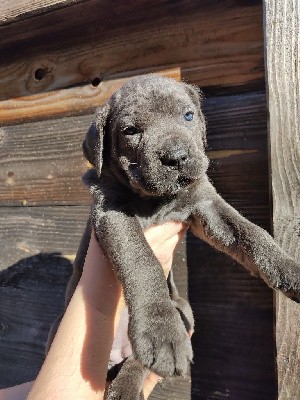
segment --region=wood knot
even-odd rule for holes
[[[15,184],[15,175],[13,171],[10,171],[7,173],[7,177],[6,182],[8,186],[11,186]]]
[[[55,79],[54,73],[56,68],[56,63],[52,61],[48,60],[37,60],[32,64],[30,65],[29,76],[26,84],[26,88],[30,93],[34,93],[42,91],[48,89],[53,83]]]
[[[45,68],[38,68],[35,72],[34,76],[37,81],[41,81],[45,76],[47,72]]]

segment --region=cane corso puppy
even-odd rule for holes
[[[103,250],[114,267],[115,272],[122,284],[129,314],[128,332],[134,356],[125,361],[119,374],[110,387],[106,398],[127,400],[140,399],[142,384],[149,368],[162,376],[181,375],[185,373],[192,358],[192,348],[187,332],[193,325],[192,313],[187,303],[179,298],[171,274],[166,283],[161,266],[144,238],[143,228],[168,220],[187,221],[192,232],[197,236],[238,261],[254,275],[263,279],[271,288],[280,290],[293,300],[300,300],[300,268],[274,241],[269,234],[243,217],[220,197],[207,177],[208,159],[205,154],[206,134],[205,120],[201,110],[201,98],[198,88],[154,75],[146,75],[131,79],[109,99],[107,103],[98,109],[94,121],[88,131],[83,146],[84,155],[94,167],[86,173],[84,179],[94,198],[91,216],[76,259],[74,274],[69,284],[67,298],[71,296],[80,277],[92,226]]]

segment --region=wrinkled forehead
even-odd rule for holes
[[[153,77],[150,78],[140,78],[132,79],[114,94],[112,104],[113,112],[116,112],[121,117],[132,113],[146,115],[155,113],[156,114],[169,115],[176,114],[185,110],[194,105],[183,85],[176,82],[170,79]]]

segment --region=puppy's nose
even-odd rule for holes
[[[188,155],[186,150],[182,149],[183,148],[174,147],[165,152],[160,157],[160,161],[161,161],[163,165],[171,167],[179,167],[186,163],[188,159]]]

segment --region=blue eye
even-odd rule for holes
[[[184,117],[186,121],[192,121],[193,119],[194,113],[191,111],[189,111],[185,113]]]

